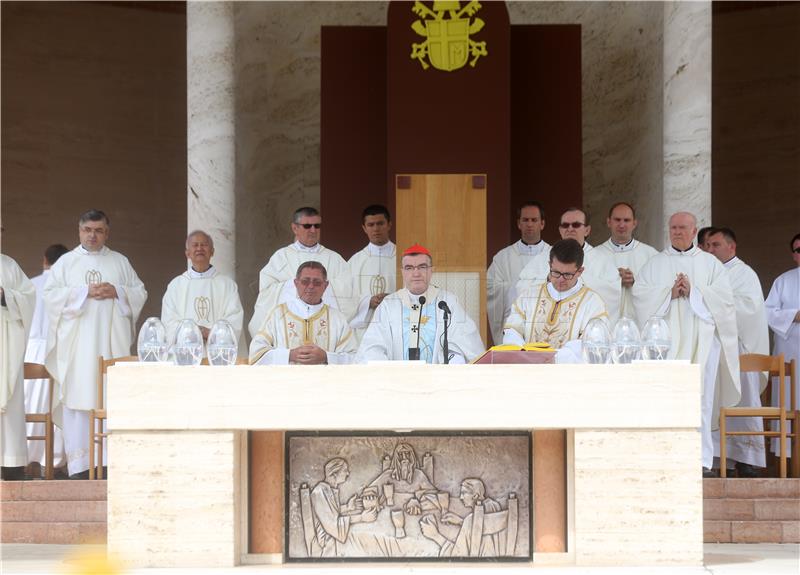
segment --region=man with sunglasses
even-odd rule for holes
[[[545,342],[555,349],[563,348],[568,342],[579,339],[589,321],[595,318],[607,318],[605,304],[599,296],[585,285],[582,278],[584,257],[584,250],[577,240],[570,238],[555,242],[548,255],[549,263],[548,282],[540,286],[535,294],[520,296],[513,305],[511,313],[504,327],[504,344],[522,345],[532,342]]]
[[[80,216],[78,228],[80,243],[76,248],[61,257],[52,267],[45,284],[43,297],[49,321],[46,367],[61,392],[55,396],[62,402],[63,436],[70,478],[89,478],[89,410],[104,407],[97,405],[98,356],[108,359],[130,355],[136,321],[147,299],[146,290],[127,258],[105,246],[110,234],[110,221],[103,211],[91,210]]]
[[[720,260],[728,273],[734,295],[739,350],[740,354],[769,354],[769,335],[763,294],[759,278],[753,269],[736,256],[736,234],[729,228],[711,229],[706,238],[707,251]],[[766,467],[765,443],[761,437],[745,436],[734,436],[727,439],[728,466],[736,469],[738,477],[755,477],[759,475],[755,467]],[[738,407],[761,408],[760,395],[767,383],[766,375],[752,372],[740,372],[740,382],[742,395]],[[736,417],[728,420],[728,430],[763,432],[763,419],[759,417]],[[719,433],[713,433],[715,456],[719,456]]]
[[[445,363],[443,351],[444,307],[448,308],[449,363],[466,363],[478,357],[485,349],[475,324],[458,301],[455,295],[432,284],[433,264],[429,250],[416,243],[404,251],[401,262],[401,270],[404,284],[403,288],[385,297],[376,310],[374,316],[361,341],[356,360],[360,363],[377,360],[410,360],[414,352],[418,353],[420,360],[436,364]]]
[[[631,290],[640,269],[649,259],[658,253],[654,248],[633,238],[633,234],[638,224],[633,206],[625,202],[617,202],[611,208],[606,222],[611,234],[609,239],[592,251],[591,263],[599,281],[593,282],[592,287],[603,299],[607,307],[611,322],[623,317],[635,319]]]
[[[800,368],[800,232],[791,239],[789,244],[795,267],[777,277],[771,288],[765,303],[768,323],[774,335],[774,344],[773,355],[784,354],[786,363],[794,359]],[[772,406],[778,406],[779,389],[777,380],[772,381]],[[794,397],[800,397],[800,377],[796,377]],[[777,439],[773,439],[771,449],[775,455],[779,455],[779,445]],[[786,406],[790,397],[789,386],[786,386]],[[791,456],[792,452],[787,444],[787,456]]]
[[[503,325],[510,312],[513,301],[511,295],[523,268],[538,255],[549,250],[551,246],[541,238],[541,233],[545,226],[544,210],[538,202],[528,201],[517,210],[517,227],[520,233],[520,239],[513,244],[503,249],[496,254],[487,272],[487,309],[493,342],[498,345],[502,340]]]
[[[633,287],[633,302],[639,324],[643,324],[653,316],[663,317],[669,325],[672,341],[668,359],[688,360],[700,364],[702,385],[701,425],[702,464],[704,476],[713,476],[712,468],[714,453],[712,430],[718,427],[719,408],[737,405],[741,398],[735,299],[727,270],[718,259],[693,244],[697,231],[697,218],[689,212],[677,212],[669,218],[670,246],[647,261],[640,271]]]
[[[278,305],[270,312],[251,342],[249,364],[345,364],[351,362],[357,346],[346,317],[342,313],[323,302],[323,294],[328,286],[326,268],[318,261],[306,261],[298,267],[294,281],[296,297]]]
[[[296,293],[292,280],[299,265],[307,261],[317,261],[323,264],[327,271],[329,284],[323,295],[324,303],[343,312],[346,316],[350,315],[350,302],[352,293],[349,269],[344,259],[336,252],[326,248],[319,243],[321,233],[322,219],[319,211],[312,207],[302,207],[294,212],[291,226],[295,240],[292,244],[276,251],[261,271],[259,277],[259,294],[248,329],[253,338],[269,312],[279,304],[295,299]]]

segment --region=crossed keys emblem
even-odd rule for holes
[[[102,283],[102,275],[100,271],[92,269],[93,270],[87,270],[85,274],[85,280],[87,285],[96,284]]]
[[[194,306],[196,314],[198,320],[209,320],[210,306],[210,299],[204,296],[199,296],[195,298]]]

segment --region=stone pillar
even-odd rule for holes
[[[236,259],[235,244],[235,205],[234,182],[235,171],[234,26],[234,8],[232,2],[187,2],[187,139],[188,153],[187,230],[203,229],[212,235],[215,243],[214,265],[223,273],[235,278]]]
[[[662,205],[665,236],[669,216],[676,211],[690,211],[698,217],[698,228],[711,223],[711,130],[712,48],[712,12],[711,1],[698,2],[668,2],[664,3],[663,36],[663,72],[664,76],[663,97],[663,198]]]

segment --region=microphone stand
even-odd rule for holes
[[[448,331],[450,320],[450,310],[445,301],[441,301],[439,304],[439,308],[443,310],[443,338],[442,342],[443,356],[443,364],[449,364],[450,360],[449,354]]]

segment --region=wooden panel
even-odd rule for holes
[[[398,185],[395,190],[397,218],[396,232],[399,253],[414,243],[420,243],[431,251],[435,268],[437,272],[458,271],[474,271],[480,275],[480,316],[473,319],[479,327],[482,340],[487,342],[486,317],[485,272],[487,221],[487,180],[485,174],[398,174],[396,178]],[[398,278],[402,277],[401,270],[402,259],[397,258]],[[405,187],[407,177],[410,185]],[[476,189],[475,184],[484,186]]]
[[[252,554],[281,553],[283,541],[283,479],[284,475],[283,464],[283,431],[252,431],[249,436],[249,497],[250,523],[248,552]]]
[[[533,476],[534,506],[534,552],[562,553],[567,551],[566,530],[567,521],[566,488],[567,481],[565,456],[566,452],[566,432],[562,430],[533,431],[534,472]]]

